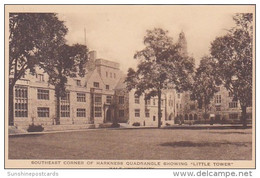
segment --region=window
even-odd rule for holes
[[[124,117],[124,110],[119,110],[119,117]]]
[[[93,86],[94,84],[94,87],[99,88],[99,82],[94,82]]]
[[[145,103],[146,105],[150,105],[150,99],[147,99],[146,101],[145,99]]]
[[[234,97],[233,96],[231,92],[228,92],[228,96],[230,97]]]
[[[110,71],[110,78],[112,78],[112,73]]]
[[[153,121],[156,121],[156,116],[153,116]]]
[[[70,93],[67,92],[64,96],[61,97],[60,105],[60,109],[61,117],[70,117]]]
[[[77,93],[77,102],[86,102],[86,94],[84,93]]]
[[[95,117],[102,117],[102,108],[101,107],[97,107],[97,106],[93,109],[95,109]]]
[[[106,77],[108,77],[108,72],[106,72]]]
[[[155,99],[153,99],[153,105],[156,105]]]
[[[145,112],[145,117],[149,118],[150,117],[150,113],[148,109],[146,109]]]
[[[178,99],[180,99],[180,93],[178,93],[177,96]]]
[[[135,117],[140,117],[140,109],[135,109]]]
[[[135,103],[138,104],[140,103],[140,100],[138,95],[135,95]]]
[[[107,95],[106,98],[106,103],[107,103],[111,104],[112,100],[112,96],[111,95]]]
[[[116,78],[116,74],[114,72],[114,78]]]
[[[124,96],[119,96],[119,104],[124,104]]]
[[[229,108],[237,108],[238,107],[238,103],[235,101],[229,103]]]
[[[221,111],[221,106],[219,105],[217,106],[216,107],[216,111]]]
[[[15,86],[15,102],[14,100],[15,104],[15,117],[28,117],[28,91],[27,87],[17,86]]]
[[[182,108],[182,104],[180,104],[180,110]]]
[[[42,74],[36,74],[36,78],[39,79],[37,80],[43,82],[44,80],[44,75]]]
[[[86,117],[86,109],[82,108],[77,108],[77,117]]]
[[[40,100],[49,100],[49,90],[38,89],[37,92],[37,98]]]
[[[47,107],[38,107],[37,109],[38,117],[49,117],[49,108]]]
[[[221,103],[221,95],[216,95],[215,101],[217,104]]]
[[[76,80],[76,82],[77,86],[81,86],[81,80]]]
[[[106,85],[106,90],[109,90],[109,85]]]
[[[176,108],[178,109],[178,105],[179,106],[177,102],[176,104]]]
[[[238,114],[236,113],[231,113],[233,114],[229,114],[229,119],[238,119]]]
[[[102,105],[102,95],[100,94],[95,94],[95,98],[94,96],[95,101],[94,99],[95,105]]]

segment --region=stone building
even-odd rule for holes
[[[241,108],[239,102],[233,98],[232,94],[226,90],[224,86],[218,86],[218,92],[215,94],[210,103],[207,111],[208,115],[205,119],[204,114],[205,112],[203,106],[200,110],[196,101],[192,101],[190,98],[190,92],[176,93],[176,110],[175,123],[179,123],[181,121],[188,124],[201,123],[210,123],[211,116],[214,123],[241,123]],[[247,114],[248,122],[252,122],[252,108],[248,106],[247,110]]]
[[[61,97],[60,106],[60,124],[76,124],[99,123],[110,121],[114,118],[111,105],[114,95],[114,87],[120,79],[123,71],[120,71],[118,63],[102,59],[96,59],[96,52],[93,51],[89,53],[90,58],[86,66],[87,69],[84,77],[69,78],[66,88],[67,92],[66,97]],[[56,112],[56,101],[54,87],[48,84],[48,76],[41,68],[36,68],[37,73],[33,76],[28,73],[17,82],[14,91],[14,125],[28,125],[32,122],[38,124],[55,124]]]
[[[135,95],[135,90],[127,91],[125,82],[123,77],[119,82],[115,88],[115,97],[116,113],[116,117],[119,122],[124,122],[130,125],[134,125],[132,124],[137,123],[143,126],[158,126],[158,98],[153,96],[150,100],[145,100],[144,93],[140,96]],[[161,122],[162,125],[170,124],[174,124],[174,96],[173,92],[175,91],[169,89],[162,92],[161,103],[161,111],[162,115]]]
[[[89,54],[89,60],[86,66],[86,73],[84,77],[69,78],[66,87],[67,92],[65,97],[61,97],[60,104],[60,117],[59,124],[63,125],[78,124],[99,124],[109,122],[113,122],[113,120],[117,120],[118,122],[132,124],[136,122],[143,126],[157,126],[158,120],[157,98],[155,97],[148,101],[144,101],[144,96],[137,97],[133,91],[128,92],[124,82],[125,76],[119,68],[119,64],[108,60],[97,58],[96,51],[91,51]],[[14,102],[14,124],[20,126],[27,126],[32,123],[38,124],[49,125],[57,124],[56,115],[57,108],[54,86],[48,84],[48,76],[43,70],[38,67],[35,75],[31,75],[28,73],[16,83],[14,93],[15,93]],[[165,90],[162,95],[162,124],[164,125],[168,122],[173,125],[174,122],[174,109],[173,98],[174,100],[173,90]]]

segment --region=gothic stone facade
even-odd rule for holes
[[[134,94],[134,91],[128,92],[126,89],[124,82],[125,77],[120,69],[118,63],[102,59],[97,59],[95,50],[89,53],[90,59],[86,66],[87,71],[85,77],[69,78],[66,88],[67,92],[66,97],[61,97],[60,106],[60,124],[64,125],[75,124],[97,124],[111,122],[115,119],[121,122],[132,124],[137,122],[144,126],[157,126],[158,119],[157,108],[157,98],[153,98],[149,101],[145,101],[143,96],[137,98]],[[48,76],[42,69],[37,68],[37,75],[31,75],[28,73],[17,82],[14,91],[14,125],[21,126],[27,126],[32,123],[36,124],[51,125],[56,124],[56,101],[54,87],[48,84]],[[169,106],[167,105],[167,96],[174,97],[171,93],[173,91],[168,91],[163,94],[162,101],[162,124],[166,124],[168,122],[173,125],[174,121],[173,104],[171,101]]]

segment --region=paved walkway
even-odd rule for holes
[[[44,131],[42,132],[27,132],[26,128],[23,128],[23,129],[12,126],[9,127],[9,136],[28,135],[44,134],[49,133],[50,133],[71,132],[92,130],[105,129],[153,129],[158,127],[137,126],[139,127],[133,126],[131,126],[127,124],[120,124],[120,128],[110,128],[110,124],[103,124],[102,126],[98,125],[90,124],[86,124],[84,125],[48,125],[44,126]],[[208,124],[202,124],[198,125],[179,125],[167,126],[163,126],[162,129],[189,129],[193,130],[212,129],[240,129],[242,128],[241,124],[232,124],[234,125],[228,124],[223,125],[219,124],[210,125]],[[250,125],[248,125],[248,129],[249,128],[253,127]]]

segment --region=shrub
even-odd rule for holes
[[[118,123],[113,123],[111,126],[111,128],[116,128],[120,127],[120,124]]]
[[[33,124],[29,125],[29,126],[27,130],[29,132],[42,132],[44,129],[45,128],[41,125],[36,125]]]
[[[140,126],[140,123],[139,122],[135,122],[131,125],[136,126]]]

